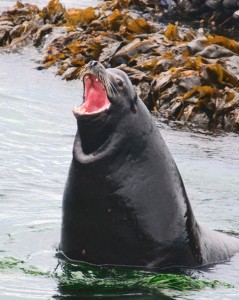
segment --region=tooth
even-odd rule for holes
[[[97,81],[99,81],[97,77],[96,80]]]
[[[88,79],[90,77],[88,75],[84,78]]]

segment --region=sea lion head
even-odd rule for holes
[[[91,61],[91,62],[87,64],[81,74],[83,80],[84,88],[84,92],[83,101],[81,105],[74,108],[73,112],[78,120],[83,120],[92,118],[109,113],[116,110],[118,111],[124,111],[130,108],[134,113],[136,110],[136,105],[137,95],[133,87],[131,82],[126,73],[118,69],[114,68],[105,69],[103,65],[99,62],[95,61]]]
[[[84,92],[82,105],[74,108],[73,112],[77,120],[80,145],[78,143],[78,148],[81,147],[84,154],[89,154],[99,150],[100,147],[111,137],[112,133],[116,131],[116,127],[119,127],[119,122],[124,123],[121,129],[125,126],[130,126],[129,115],[135,115],[137,112],[137,101],[138,97],[134,89],[130,80],[125,72],[115,68],[111,68],[105,69],[103,65],[96,61],[92,61],[86,65],[81,75],[83,80]],[[128,119],[126,123],[126,118]]]

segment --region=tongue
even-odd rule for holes
[[[106,109],[110,106],[110,103],[107,97],[107,95],[103,84],[99,81],[97,77],[91,74],[89,75],[85,75],[84,79],[85,95],[85,100],[83,104],[81,106],[81,112],[84,113],[93,113],[102,111]]]

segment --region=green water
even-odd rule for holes
[[[85,297],[99,296],[110,297],[108,296],[121,297],[131,295],[135,297],[148,295],[149,296],[167,297],[166,294],[176,295],[180,292],[193,291],[201,290],[205,288],[209,288],[213,289],[221,287],[228,288],[233,288],[233,285],[214,280],[198,279],[199,273],[190,276],[170,274],[158,274],[146,271],[136,270],[130,268],[114,267],[107,267],[91,266],[87,264],[80,264],[76,265],[61,261],[59,261],[57,266],[52,272],[48,271],[42,271],[34,266],[28,264],[27,261],[20,260],[14,257],[6,257],[1,259],[0,264],[0,272],[19,273],[33,277],[37,279],[41,277],[57,280],[58,286],[58,291],[62,297],[67,295]]]

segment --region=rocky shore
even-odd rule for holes
[[[66,10],[58,0],[51,0],[47,6],[41,9],[32,4],[25,4],[18,1],[15,6],[0,14],[0,51],[20,51],[26,44],[41,48],[45,43],[45,38],[58,27],[65,27],[65,32],[55,39],[43,49],[46,53],[38,69],[48,68],[54,65],[58,68],[57,74],[66,80],[78,79],[83,66],[94,58],[107,66],[117,67],[123,70],[129,75],[139,94],[149,109],[157,113],[167,122],[173,122],[181,127],[192,126],[208,130],[218,130],[239,132],[239,43],[233,39],[218,35],[200,27],[196,29],[188,26],[182,26],[182,14],[179,22],[163,24],[161,21],[173,16],[180,16],[179,2],[181,6],[184,1],[122,0],[106,1],[97,7],[91,7],[84,9],[74,8]],[[233,14],[237,13],[237,0],[234,6],[226,7],[226,1],[217,1],[221,4],[215,9],[211,8],[210,13],[213,14],[217,11],[230,11],[235,27],[237,18]],[[198,18],[199,25],[210,22]],[[216,25],[219,19],[214,19],[210,24]],[[211,1],[202,1],[206,6]],[[199,17],[206,11],[201,10]],[[195,4],[199,1],[187,1]],[[232,21],[228,19],[227,24]]]
[[[209,26],[217,30],[223,29],[226,27],[229,31],[233,29],[233,30],[238,29],[239,11],[239,1],[235,0],[158,0],[157,2],[159,7],[164,9],[161,17],[174,18],[179,18],[179,17],[183,20],[189,20],[193,23],[198,23]]]

